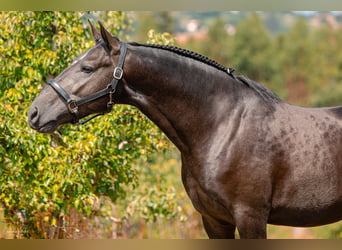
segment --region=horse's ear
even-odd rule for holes
[[[89,19],[88,20],[89,24],[91,28],[92,33],[96,43],[97,45],[101,40],[101,34],[93,25]]]
[[[101,22],[99,22],[100,26],[101,36],[106,46],[106,48],[109,52],[114,53],[120,50],[120,45],[119,40],[113,37],[103,26]]]

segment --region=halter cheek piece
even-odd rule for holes
[[[113,73],[113,78],[110,84],[106,88],[91,95],[82,98],[78,100],[72,99],[68,93],[53,79],[49,80],[48,84],[56,91],[66,104],[69,111],[73,116],[72,124],[82,125],[86,123],[96,117],[104,114],[110,112],[114,104],[113,99],[113,95],[116,90],[118,82],[122,79],[123,73],[123,66],[127,50],[127,44],[124,42],[120,42],[121,46],[120,50],[120,54],[118,64]],[[107,104],[107,111],[104,113],[100,113],[93,116],[81,122],[79,120],[79,113],[78,108],[82,105],[94,101],[107,95],[109,95],[109,100]]]

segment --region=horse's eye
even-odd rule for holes
[[[94,72],[94,69],[92,67],[88,66],[82,66],[81,71],[88,74]]]

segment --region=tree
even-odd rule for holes
[[[279,62],[281,75],[283,76],[283,80],[288,91],[288,101],[293,104],[308,104],[308,97],[310,92],[309,86],[311,71],[314,65],[313,50],[312,46],[311,33],[307,22],[304,17],[298,17],[294,25],[281,45],[281,47],[276,47],[280,54],[280,58]]]
[[[113,112],[81,127],[64,126],[56,133],[50,136],[39,134],[29,129],[26,116],[32,100],[40,91],[48,75],[56,76],[76,57],[94,44],[86,23],[88,17],[99,18],[105,23],[107,28],[115,35],[129,27],[125,12],[108,12],[104,13],[92,12],[83,13],[77,12],[0,12],[1,29],[0,36],[0,159],[0,202],[4,209],[6,219],[17,232],[16,237],[23,236],[27,238],[76,238],[83,221],[101,212],[103,197],[107,197],[110,201],[115,202],[126,197],[127,187],[136,187],[139,183],[136,169],[131,166],[136,159],[146,159],[149,152],[166,147],[165,138],[152,123],[133,107],[119,106],[114,108]],[[162,214],[170,213],[167,208],[158,212]],[[158,202],[151,197],[151,202]],[[170,199],[165,198],[166,205]]]
[[[322,27],[312,31],[312,47],[313,67],[309,69],[310,79],[308,83],[309,86],[312,90],[312,94],[308,99],[311,105],[320,106],[338,106],[342,104],[342,88],[341,84],[342,78],[342,53],[339,47],[342,41],[342,37],[339,31],[334,29],[333,27],[327,24]]]
[[[238,24],[232,48],[231,49],[231,57],[238,71],[243,74],[254,80],[259,81],[265,84],[271,82],[272,76],[276,70],[277,65],[273,56],[273,46],[271,37],[261,21],[260,16],[256,14],[252,14]]]
[[[202,42],[202,46],[201,52],[202,50],[204,55],[209,55],[216,60],[222,64],[228,64],[229,66],[229,54],[231,51],[230,42],[227,31],[226,32],[225,27],[226,23],[224,19],[220,17],[214,19],[211,25],[209,25],[208,30],[208,37],[206,40],[206,42]],[[210,46],[207,45],[210,44]]]
[[[172,16],[170,12],[164,11],[160,12],[144,12],[137,15],[138,19],[139,17],[139,22],[137,26],[137,32],[136,39],[139,41],[145,41],[146,39],[146,35],[150,30],[154,30],[158,33],[166,33],[164,32],[171,34],[174,32],[175,28],[175,23]]]

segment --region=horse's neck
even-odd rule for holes
[[[139,52],[137,56],[131,56],[132,59],[127,63],[128,69],[126,91],[129,96],[128,103],[137,107],[153,121],[170,139],[181,151],[186,151],[205,140],[210,136],[210,132],[224,117],[228,117],[235,107],[237,102],[236,99],[240,96],[237,92],[239,88],[228,75],[210,66],[194,60],[163,51],[149,51],[145,48],[143,52]]]

